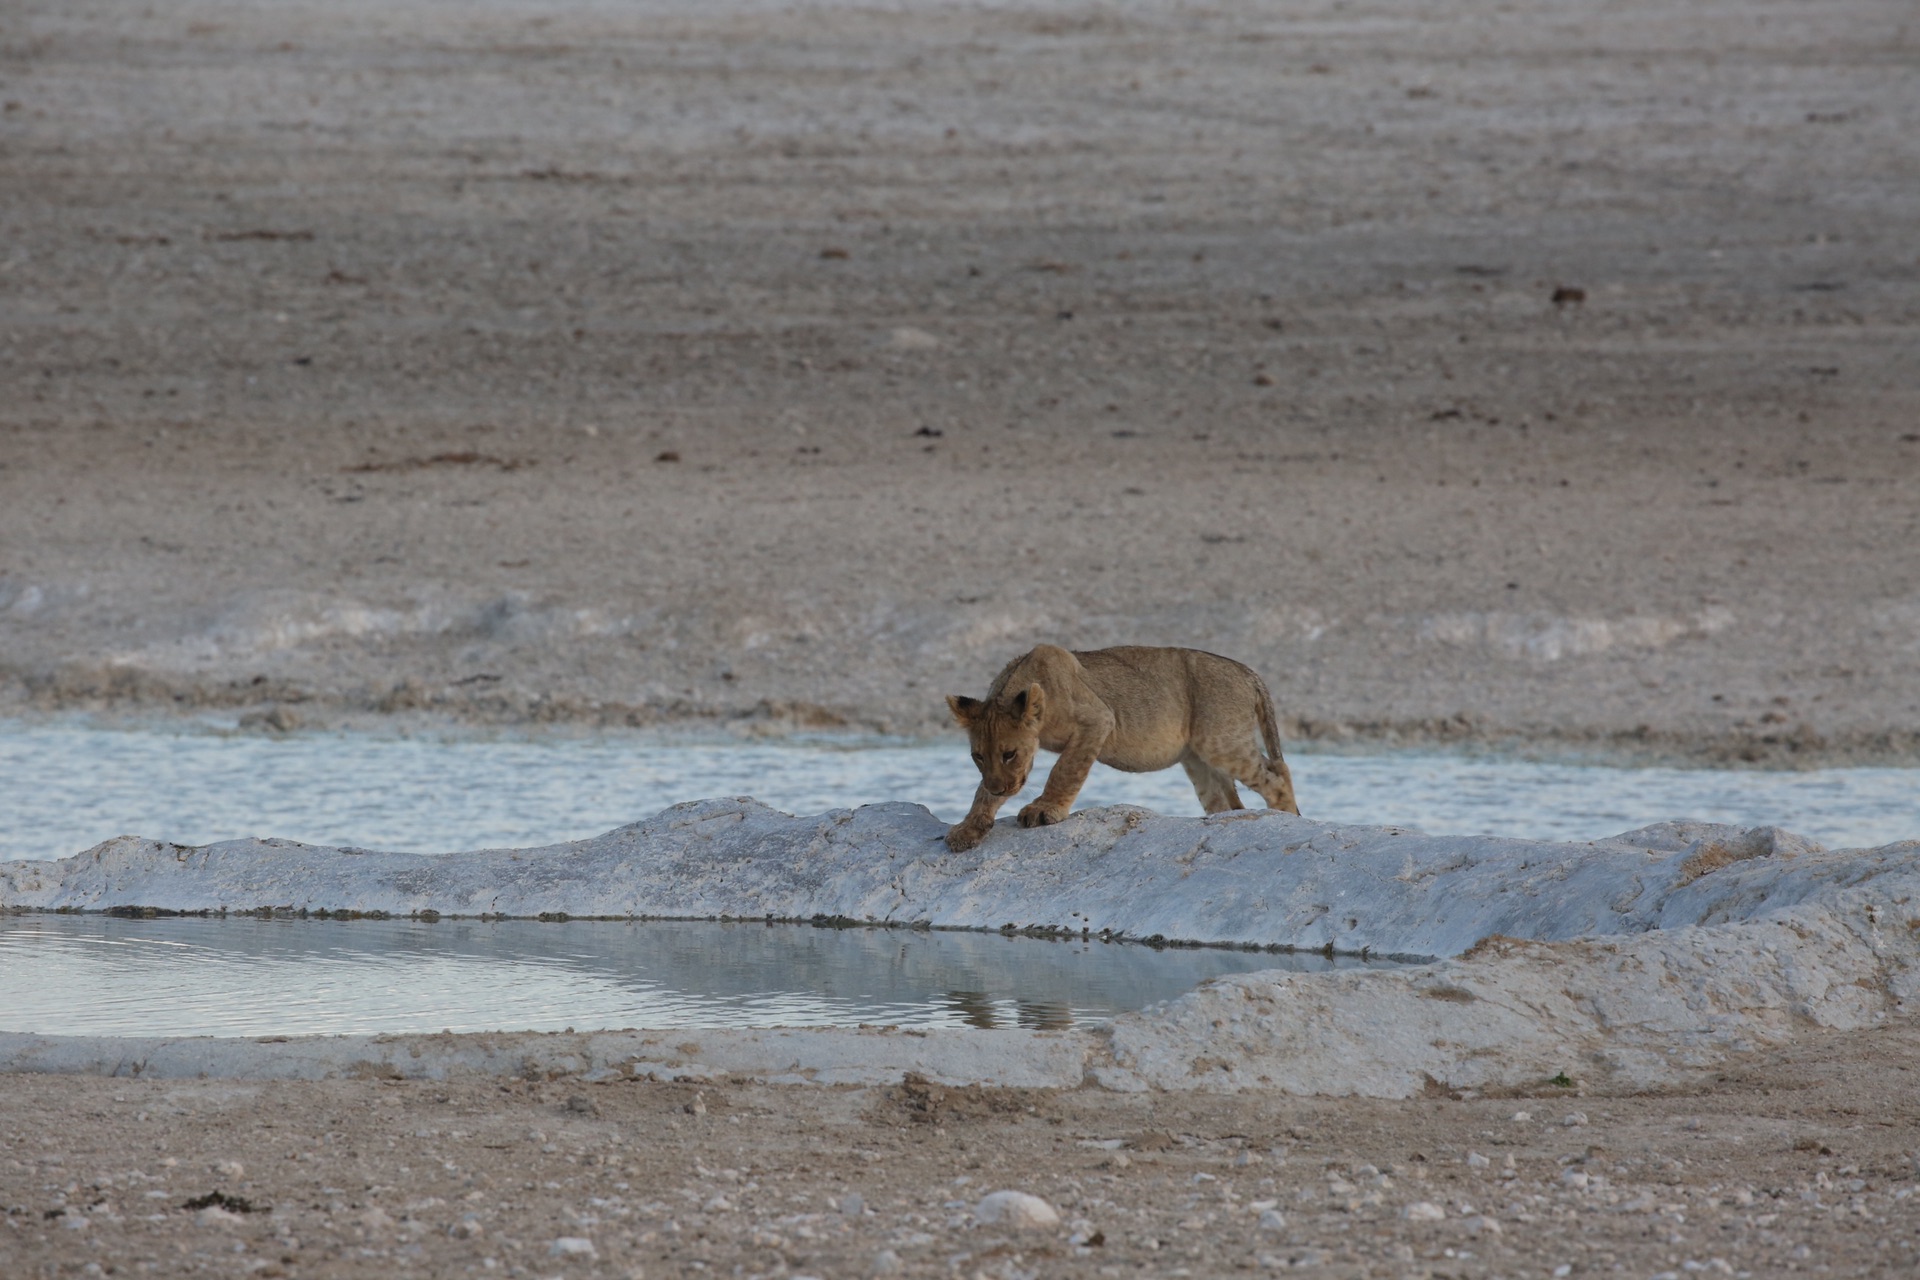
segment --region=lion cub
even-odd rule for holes
[[[977,846],[991,829],[1000,806],[1025,786],[1037,747],[1060,753],[1040,797],[1022,809],[1017,818],[1023,827],[1054,824],[1066,817],[1095,760],[1126,772],[1150,772],[1181,764],[1208,814],[1241,808],[1235,778],[1254,788],[1270,807],[1298,814],[1290,773],[1283,759],[1271,696],[1261,678],[1246,665],[1206,652],[1184,648],[1120,647],[1078,653],[1043,644],[1009,664],[994,680],[984,701],[956,695],[947,698],[954,718],[968,730],[973,760],[983,776],[969,813],[945,837],[950,850],[963,851]],[[1266,748],[1263,755],[1255,742],[1256,729]]]

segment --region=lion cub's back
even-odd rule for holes
[[[1185,737],[1191,725],[1228,710],[1243,715],[1265,696],[1258,676],[1242,663],[1207,651],[1177,647],[1124,646],[1075,653],[1094,692],[1113,709],[1123,732],[1156,738],[1173,733]]]

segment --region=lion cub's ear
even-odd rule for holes
[[[956,722],[963,727],[971,728],[975,721],[982,706],[978,700],[960,695],[948,695],[947,701],[952,715]]]
[[[1045,695],[1041,686],[1035,683],[1013,698],[1013,709],[1026,723],[1038,723],[1045,715]]]

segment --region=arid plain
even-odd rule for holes
[[[0,262],[0,689],[18,707],[272,710],[313,725],[403,709],[492,722],[807,724],[922,732],[1028,644],[1190,643],[1244,658],[1266,674],[1296,737],[1500,740],[1537,747],[1773,761],[1912,759],[1920,720],[1920,176],[1913,17],[1905,5],[1356,3],[1253,6],[198,4],[158,8],[90,2],[16,5],[4,21],[5,260]]]
[[[1189,643],[1243,657],[1268,677],[1294,738],[1371,743],[1455,741],[1618,758],[1913,763],[1920,729],[1920,22],[1899,0],[1516,3],[847,5],[19,0],[0,27],[0,711],[229,712],[279,727],[379,721],[939,731],[945,705],[1030,644]],[[9,1076],[0,1082],[0,1270],[9,1275],[1207,1275],[1301,1267],[1317,1275],[1908,1274],[1915,1254],[1911,1025],[1768,1052],[1681,1095],[1605,1098],[1542,1082],[1541,1097],[1383,1102],[720,1085],[348,1081],[269,1087]],[[1003,1185],[1053,1199],[1068,1225],[1029,1235],[967,1225],[965,1209]]]

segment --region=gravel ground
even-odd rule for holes
[[[365,1080],[270,1085],[16,1076],[0,1078],[0,1266],[10,1278],[85,1275],[485,1276],[1209,1276],[1298,1270],[1314,1276],[1426,1277],[1911,1275],[1920,1261],[1920,1093],[1913,1078],[1920,1034],[1910,1023],[1759,1055],[1695,1093],[1598,1097],[1574,1082],[1503,1098],[1433,1096],[1406,1102],[939,1088],[912,1081],[876,1090],[555,1079],[442,1083]],[[1056,1227],[979,1222],[981,1200],[1004,1189],[1041,1197],[1060,1217]]]

